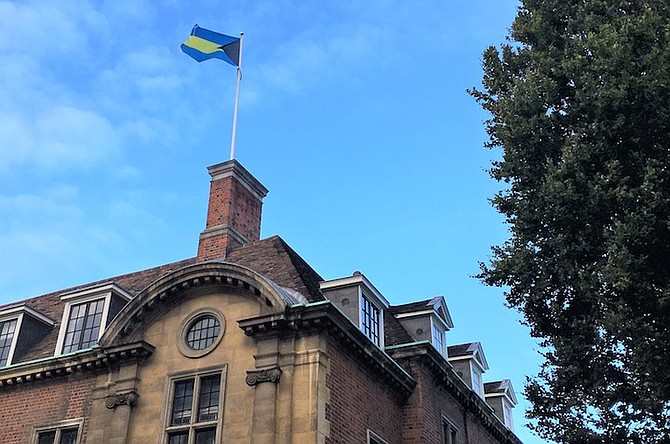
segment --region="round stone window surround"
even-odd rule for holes
[[[180,352],[185,356],[189,358],[199,358],[205,356],[213,351],[221,341],[225,333],[226,324],[224,315],[220,310],[210,307],[203,307],[189,314],[181,323],[177,331],[177,345]],[[187,340],[188,331],[197,321],[206,316],[211,316],[218,320],[220,327],[220,332],[210,345],[202,349],[198,350],[192,348],[188,345]]]

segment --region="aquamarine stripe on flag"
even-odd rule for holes
[[[188,40],[180,46],[182,51],[190,56],[197,61],[200,62],[214,58],[217,58],[235,66],[239,66],[240,38],[221,34],[195,25]]]

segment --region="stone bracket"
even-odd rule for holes
[[[107,396],[105,403],[106,408],[110,409],[114,409],[118,406],[124,405],[133,406],[137,403],[137,400],[139,396],[136,392],[132,391],[130,392]]]
[[[282,370],[277,366],[277,367],[267,369],[247,371],[246,384],[250,386],[254,386],[260,383],[269,382],[278,383],[282,374]]]

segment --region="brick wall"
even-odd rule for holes
[[[48,426],[57,422],[69,419],[77,419],[89,416],[91,404],[91,393],[96,378],[94,374],[77,374],[70,377],[0,388],[0,444],[24,444],[29,442],[34,427]],[[85,442],[88,420],[84,420],[81,443]]]
[[[442,427],[443,422],[442,417],[446,416],[458,428],[458,442],[466,444],[493,444],[501,442],[489,433],[472,413],[468,413],[455,397],[442,386],[431,371],[417,361],[413,359],[405,365],[417,382],[415,392],[408,402],[404,410],[403,443],[408,444],[441,444],[445,442]]]
[[[339,444],[366,443],[367,430],[370,429],[390,444],[402,444],[402,400],[386,386],[384,382],[349,354],[342,350],[341,346],[329,340],[330,371],[326,378],[326,383],[330,391],[330,401],[326,406],[326,417],[330,422],[330,437],[326,439],[326,444]]]

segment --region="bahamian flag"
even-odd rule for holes
[[[187,41],[181,45],[182,51],[194,59],[199,62],[214,58],[220,59],[235,66],[239,66],[240,50],[240,38],[226,35],[202,28],[195,24]]]

